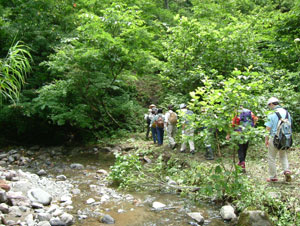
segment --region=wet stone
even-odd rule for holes
[[[221,217],[225,220],[231,220],[236,218],[236,216],[234,212],[234,208],[232,206],[228,205],[224,206],[223,206],[220,211]]]
[[[72,169],[76,169],[79,170],[84,169],[84,166],[82,164],[76,163],[74,163],[70,165],[71,170]]]
[[[165,206],[166,208],[166,205],[162,203],[158,202],[153,202],[152,207],[156,210],[160,210],[164,208]]]
[[[197,212],[193,212],[186,214],[196,221],[201,224],[205,223],[204,222],[204,217],[200,214],[202,213]]]
[[[109,215],[108,214],[104,215],[101,219],[100,222],[106,224],[114,224],[115,222],[114,218],[113,218]]]

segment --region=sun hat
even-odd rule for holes
[[[276,98],[274,97],[272,97],[268,99],[267,104],[268,105],[272,103],[278,102],[279,104],[279,100]]]
[[[181,105],[180,103],[180,109],[186,108],[186,104],[182,103]]]

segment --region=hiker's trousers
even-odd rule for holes
[[[190,151],[194,151],[195,149],[194,142],[193,138],[194,140],[194,129],[190,128],[189,129],[183,130],[183,139],[182,143],[183,142],[181,146],[181,151],[185,151],[186,150],[186,146],[187,142],[188,141],[190,149]]]
[[[151,127],[151,131],[154,144],[156,144],[157,140],[158,142],[157,132],[156,128]]]
[[[176,143],[174,137],[175,137],[177,132],[177,127],[175,123],[175,125],[171,124],[168,124],[167,129],[167,134],[169,142],[170,147],[174,147]]]
[[[282,165],[284,171],[285,171],[289,169],[289,165],[287,155],[287,151],[285,150],[279,150],[274,146],[272,137],[269,138],[268,156],[269,170],[270,178],[275,178],[277,177],[276,168],[276,156],[279,151],[279,159]]]

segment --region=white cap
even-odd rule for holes
[[[278,102],[279,104],[279,100],[276,98],[274,97],[272,97],[268,99],[267,104],[268,105],[272,103]]]
[[[181,105],[180,103],[180,109],[186,108],[186,104],[182,103]]]

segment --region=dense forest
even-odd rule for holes
[[[179,105],[185,101],[201,117],[202,108],[207,109],[206,124],[222,131],[225,121],[230,119],[235,109],[241,104],[245,104],[255,112],[262,120],[265,116],[267,99],[275,95],[291,113],[295,130],[299,130],[300,114],[300,78],[299,74],[300,46],[300,2],[292,0],[137,0],[102,1],[90,0],[43,0],[0,0],[0,28],[1,108],[0,113],[1,145],[14,144],[47,144],[62,143],[71,139],[81,142],[100,139],[109,136],[120,136],[128,131],[139,131],[144,124],[143,115],[149,104],[154,103],[164,108],[169,104]],[[20,63],[15,65],[14,71],[8,81],[5,76],[12,73],[8,70],[19,57]],[[220,115],[217,120],[208,118],[209,113]]]
[[[260,210],[277,225],[300,225],[299,189],[300,177],[299,161],[300,95],[300,0],[84,0],[0,0],[0,146],[6,148],[16,147],[22,154],[28,150],[45,150],[40,148],[57,146],[66,148],[87,147],[96,150],[104,149],[114,155],[114,162],[107,177],[110,183],[120,188],[137,191],[146,190],[178,194],[196,202],[204,200],[216,206],[228,203],[235,207],[235,211],[239,217],[244,210]],[[145,115],[151,103],[166,111],[168,105],[174,105],[176,111],[183,102],[193,113],[190,118],[196,149],[189,153],[185,153],[177,147],[157,146],[145,138]],[[265,122],[270,111],[266,103],[270,97],[278,98],[281,104],[292,116],[294,146],[288,150],[291,172],[287,167],[276,177],[268,177],[268,160]],[[231,122],[241,106],[251,110],[256,115],[257,123],[241,132],[234,129]],[[250,141],[246,170],[236,164],[237,147],[244,141]],[[178,145],[184,141],[182,121],[186,119],[178,112],[178,132],[175,139]],[[202,157],[208,142],[214,150],[215,160]],[[55,157],[54,164],[59,160],[68,162],[69,157]],[[48,167],[59,169],[61,165],[54,165],[50,163]],[[47,160],[41,155],[39,160],[46,164]],[[290,180],[281,180],[288,175]],[[77,152],[86,154],[83,149]]]

